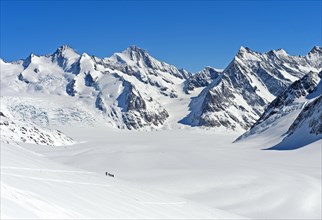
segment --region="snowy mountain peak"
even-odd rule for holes
[[[203,71],[215,72],[219,73],[223,71],[224,70],[220,69],[214,68],[210,66],[206,66]]]
[[[150,54],[147,53],[147,51],[134,45],[132,45],[125,50],[121,53],[129,57],[131,60],[136,61],[142,58],[146,58],[151,57]]]
[[[311,50],[305,57],[305,58],[310,65],[315,67],[314,71],[318,71],[318,72],[322,70],[322,47],[316,46],[311,49]]]
[[[190,77],[190,73],[182,69],[178,69],[178,68],[170,64],[160,61],[153,57],[146,51],[136,46],[131,46],[120,53],[115,53],[109,58],[103,59],[104,64],[109,67],[113,69],[117,69],[121,71],[125,72],[129,75],[134,75],[138,77],[142,81],[145,83],[149,83],[149,75],[164,75],[163,78],[169,82],[173,80],[167,77],[171,75],[182,80]]]
[[[146,67],[155,69],[161,66],[162,66],[162,62],[159,61],[152,57],[148,52],[143,49],[139,48],[136,46],[130,46],[130,47],[123,51],[122,54],[122,55],[126,56],[123,58],[128,59],[134,62],[140,67]]]
[[[241,46],[234,59],[235,62],[241,61],[241,62],[250,60],[259,61],[259,57],[261,54],[250,49],[250,48]]]
[[[71,50],[69,49],[73,50],[73,48],[66,44],[61,45],[57,50],[60,51]]]
[[[221,71],[209,66],[207,66],[201,71],[197,73],[196,73],[187,79],[185,83],[185,87],[184,89],[187,94],[189,94],[189,92],[194,90],[196,88],[205,87],[211,84],[211,82],[217,78],[222,71]]]
[[[314,46],[309,53],[314,54],[319,53],[317,54],[322,54],[322,47],[318,46]]]
[[[285,50],[281,49],[276,49],[278,50],[272,50],[267,53],[269,55],[273,55],[279,57],[283,57],[288,56],[288,54]]]
[[[251,49],[247,47],[241,46],[237,54],[237,55],[240,54],[249,53],[253,53],[255,52],[251,50]]]
[[[90,58],[92,57],[90,55],[86,53],[82,53],[81,55],[81,59],[83,58],[87,58],[85,59]]]
[[[241,52],[247,51],[249,48],[242,46],[241,46],[239,50]]]
[[[133,45],[129,46],[126,50],[125,48],[125,51],[132,51],[140,53],[146,53],[146,51],[144,49],[140,48],[135,45]]]
[[[77,54],[78,55],[73,48],[67,45],[63,45],[61,46],[55,51],[54,55],[56,54],[58,56],[64,57],[69,56],[67,57],[73,56]]]
[[[27,57],[27,60],[32,61],[36,58],[39,57],[39,56],[33,53],[29,53],[31,54]]]
[[[69,72],[70,71],[74,72],[76,71],[75,68],[77,66],[76,62],[79,60],[80,56],[74,49],[67,45],[62,45],[51,55],[52,59],[52,62],[57,62],[60,67]]]
[[[38,55],[36,55],[33,53],[31,53],[23,62],[23,66],[25,69],[34,61],[37,56]]]
[[[236,56],[236,57],[245,59],[250,60],[254,60],[255,56],[256,57],[255,61],[258,58],[262,59],[262,56],[268,55],[269,56],[274,56],[279,58],[282,57],[286,57],[290,55],[285,51],[286,50],[280,48],[275,50],[271,50],[265,53],[262,53],[254,51],[247,47],[243,47],[243,45],[239,50]]]

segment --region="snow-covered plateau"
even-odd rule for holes
[[[156,59],[143,49],[132,46],[120,53],[104,58],[79,53],[64,44],[51,54],[41,56],[33,54],[22,60],[10,62],[0,59],[1,81],[0,127],[1,139],[1,219],[321,219],[321,197],[322,81],[322,48],[315,46],[306,56],[292,56],[282,49],[259,53],[242,46],[229,65],[223,70],[207,67],[194,74]]]

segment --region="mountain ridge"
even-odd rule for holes
[[[101,58],[84,53],[80,54],[68,45],[62,45],[54,53],[41,56],[31,53],[26,59],[8,63],[1,59],[1,72],[2,88],[27,93],[39,93],[70,96],[80,99],[89,104],[90,108],[96,108],[117,124],[117,128],[140,129],[145,127],[162,128],[169,125],[176,127],[178,123],[184,125],[217,128],[222,127],[229,130],[243,131],[249,129],[257,120],[271,101],[295,81],[311,71],[316,71],[322,69],[322,49],[318,46],[313,47],[306,56],[291,56],[283,49],[273,50],[263,53],[254,51],[247,47],[241,47],[229,65],[221,71],[209,66],[194,74],[154,58],[145,50],[133,45],[118,53],[114,53],[111,57]],[[128,97],[126,104],[119,104],[122,96]],[[177,110],[180,103],[182,113]],[[131,106],[131,108],[123,107],[121,106]]]

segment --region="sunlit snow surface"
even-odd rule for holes
[[[187,219],[191,218],[220,219],[239,219],[240,217],[227,212],[200,205],[191,201],[181,198],[166,194],[161,191],[149,189],[145,187],[128,183],[117,178],[113,178],[79,169],[60,165],[50,161],[40,155],[36,154],[18,146],[14,146],[5,144],[1,144],[1,219],[15,218],[28,219],[32,218],[49,219],[95,219],[99,218],[110,219],[121,218],[140,219],[144,218],[155,219],[180,218]]]
[[[232,133],[215,134],[213,130],[189,129],[145,132],[118,130],[104,126],[89,127],[62,126],[58,128],[78,143],[70,146],[51,147],[27,144],[20,147],[5,144],[1,144],[1,214],[3,218],[138,218],[219,218],[242,218],[229,213],[255,219],[317,219],[321,217],[321,145],[319,141],[305,147],[292,151],[274,151],[260,150],[268,147],[264,139],[233,144],[231,143],[239,134]],[[115,178],[105,177],[105,172],[113,173]]]

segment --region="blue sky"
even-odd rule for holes
[[[101,57],[109,56],[114,52],[119,52],[131,45],[136,45],[147,50],[151,55],[159,59],[194,72],[208,66],[223,68],[228,64],[241,46],[246,46],[256,51],[263,52],[273,49],[283,48],[292,55],[304,55],[315,45],[321,45],[321,1],[186,1],[44,1],[5,1],[1,0],[1,52],[0,57],[7,61],[15,60],[27,57],[31,52],[42,55],[54,52],[61,44],[67,44],[76,49],[80,53],[84,52]]]

